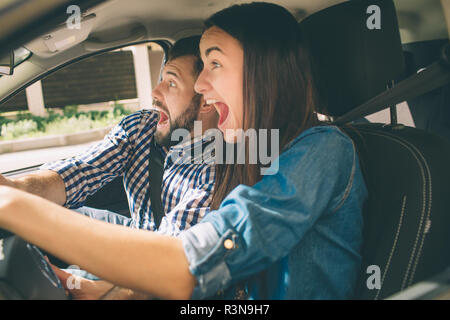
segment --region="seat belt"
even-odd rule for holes
[[[164,158],[156,143],[153,138],[153,140],[150,144],[149,175],[150,197],[152,212],[154,219],[156,227],[159,228],[164,214],[161,198],[162,192],[162,184],[164,168]]]
[[[441,59],[420,72],[400,82],[390,90],[383,92],[332,122],[334,125],[341,125],[362,118],[366,116],[385,109],[391,106],[416,97],[443,86],[450,82],[450,46],[446,45],[443,49]]]

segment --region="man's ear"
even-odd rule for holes
[[[215,108],[213,105],[210,105],[206,104],[206,102],[202,96],[202,98],[200,104],[199,114],[200,113],[208,113],[216,109]]]

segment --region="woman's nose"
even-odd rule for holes
[[[203,70],[199,75],[194,85],[194,89],[197,93],[202,94],[204,95],[211,87],[208,81],[207,77],[207,73],[204,68]]]

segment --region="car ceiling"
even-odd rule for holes
[[[150,37],[167,37],[175,40],[187,34],[201,31],[203,20],[215,12],[236,3],[244,3],[250,1],[222,0],[171,0],[165,1],[121,0],[111,0],[90,11],[97,15],[94,35],[100,38],[111,39],[112,33],[116,33],[125,26],[138,22],[145,26]],[[398,13],[400,27],[402,31],[402,39],[404,43],[418,41],[447,37],[447,29],[441,7],[440,0],[394,0]],[[291,11],[299,20],[317,11],[344,1],[340,0],[275,0],[271,2],[282,5]]]
[[[233,4],[250,2],[246,0],[173,0],[159,1],[137,0],[109,0],[84,12],[82,16],[91,18],[89,23],[82,24],[83,37],[79,39],[77,43],[85,42],[82,51],[96,51],[112,47],[117,44],[128,43],[138,40],[149,39],[161,39],[176,40],[185,36],[201,33],[204,20],[212,14]],[[444,38],[448,37],[447,28],[440,0],[394,0],[397,9],[401,36],[403,43]],[[282,5],[291,11],[299,21],[311,14],[344,1],[340,0],[272,0],[272,2]],[[43,67],[47,68],[46,58],[59,55],[66,49],[56,52],[50,52],[44,42],[45,34],[30,43],[25,44],[26,48],[33,52],[35,56],[45,58],[41,61],[35,61]],[[64,38],[69,38],[71,32],[79,36],[80,32],[76,30],[70,30],[64,26],[59,27],[64,30]]]
[[[137,40],[166,39],[173,41],[185,36],[201,33],[204,20],[214,13],[233,4],[251,2],[251,0],[108,0],[82,13],[84,17],[95,15],[95,19],[90,19],[88,30],[83,31],[88,40],[80,39],[77,45],[50,54],[44,43],[45,34],[23,45],[28,49],[33,52],[33,56],[22,66],[16,70],[17,75],[13,76],[8,82],[0,77],[0,99],[6,97],[29,81],[25,79],[35,79],[41,74],[73,59],[102,49],[106,49],[132,42]],[[401,35],[403,43],[436,39],[448,38],[447,28],[440,0],[394,0],[397,10]],[[309,15],[328,7],[346,1],[340,0],[267,0],[283,6],[292,12],[300,21]],[[70,33],[77,34],[77,29],[68,31],[64,24],[59,27]]]
[[[127,35],[126,26],[130,29],[138,22],[146,27],[149,37],[154,38],[166,38],[174,40],[189,34],[202,32],[202,21],[214,13],[233,4],[249,2],[250,1],[222,0],[172,0],[168,1],[118,0],[111,0],[87,12],[86,14],[95,13],[97,17],[96,22],[92,36],[99,39],[112,39],[115,33],[117,37]],[[271,1],[286,7],[300,19],[308,14],[343,1],[341,0],[313,0],[284,0],[280,1]],[[119,30],[122,30],[122,35],[118,35]]]

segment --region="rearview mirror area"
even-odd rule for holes
[[[13,75],[14,69],[20,64],[26,60],[30,57],[31,57],[32,53],[31,51],[24,47],[20,47],[14,50],[13,51],[12,49],[8,56],[0,57],[0,77],[3,75]]]
[[[14,70],[14,52],[12,49],[8,55],[1,58],[0,59],[0,74],[5,75],[12,75]]]

